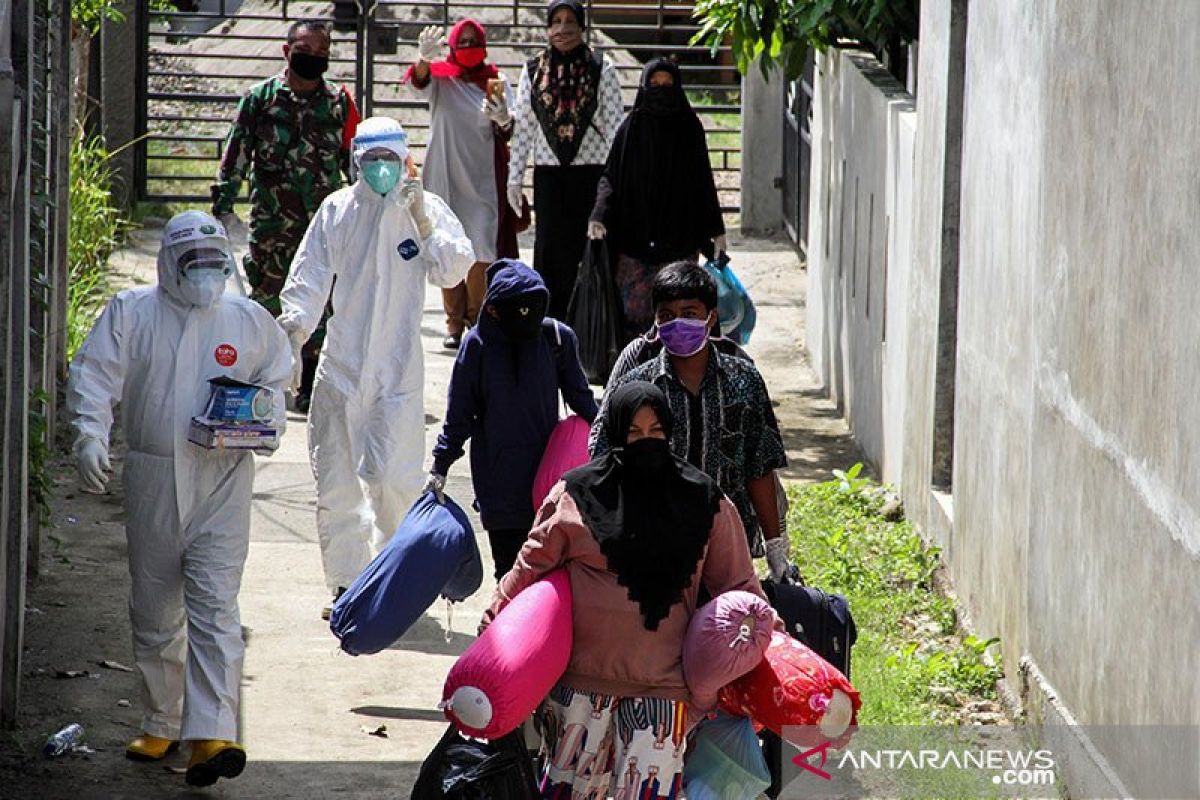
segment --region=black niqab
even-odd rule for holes
[[[659,58],[646,65],[634,107],[618,129],[606,165],[592,219],[605,223],[611,240],[618,251],[654,264],[690,257],[708,241],[725,233],[703,126],[686,97],[679,67],[669,60]],[[649,78],[657,72],[667,72],[675,79],[671,87],[651,87]]]
[[[655,631],[690,584],[698,562],[702,559],[722,494],[716,483],[695,467],[668,452],[663,468],[647,470],[627,461],[645,456],[650,464],[655,460],[653,452],[634,453],[645,446],[658,447],[658,441],[641,440],[626,448],[629,427],[637,411],[644,406],[652,407],[668,439],[660,444],[667,448],[673,421],[665,395],[653,384],[638,381],[623,385],[609,394],[606,425],[612,450],[565,475],[566,490],[575,501],[584,520],[632,602],[638,603],[647,630]]]

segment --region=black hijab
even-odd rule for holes
[[[647,63],[633,108],[617,130],[604,173],[613,193],[593,217],[601,216],[618,251],[655,264],[691,257],[703,244],[725,232],[714,182],[703,125],[685,96],[680,68],[668,59],[659,58]],[[667,72],[675,79],[671,87],[651,87],[650,77],[657,72]]]
[[[634,381],[617,388],[609,395],[606,425],[611,451],[564,475],[566,489],[576,503],[587,526],[596,539],[620,585],[627,587],[629,599],[638,604],[647,630],[655,631],[675,603],[680,601],[705,550],[722,494],[716,483],[699,470],[669,452],[672,419],[665,395],[649,382]],[[629,427],[637,411],[644,406],[652,407],[668,439],[643,439],[626,445]]]

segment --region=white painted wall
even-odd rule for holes
[[[903,414],[904,353],[907,334],[904,320],[910,247],[913,149],[915,141],[915,108],[910,95],[867,54],[855,51],[833,51],[819,56],[814,100],[813,183],[809,235],[808,345],[816,372],[851,424],[864,453],[890,482],[900,480],[900,447],[893,448],[897,457],[887,458],[885,440],[899,444]],[[899,302],[901,314],[892,313]],[[886,358],[890,346],[892,361]]]
[[[1200,385],[1200,100],[1195,87],[1200,68],[1200,3],[1183,0],[1150,4],[1085,0],[1014,3],[1007,0],[924,0],[916,115],[897,106],[857,56],[843,52],[823,57],[817,89],[808,344],[819,375],[887,480],[900,482],[909,517],[942,545],[957,592],[981,635],[1000,635],[1007,674],[1035,718],[1091,724],[1090,741],[1115,772],[1117,783],[1091,782],[1099,772],[1068,774],[1076,795],[1180,796],[1169,782],[1188,770],[1195,787],[1196,754],[1164,759],[1163,741],[1137,725],[1200,725]],[[939,499],[929,485],[942,269],[958,260],[952,496]],[[953,135],[954,30],[966,14],[961,146]],[[876,315],[877,242],[887,242],[886,322]],[[882,196],[888,235],[876,239],[871,227],[882,223],[863,199]],[[961,186],[946,178],[961,151]]]

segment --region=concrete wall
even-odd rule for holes
[[[128,0],[115,4],[124,17],[122,22],[104,21],[99,36],[101,59],[100,111],[102,129],[109,151],[114,153],[111,160],[114,171],[113,198],[118,207],[127,208],[132,206],[135,196],[136,147],[127,145],[136,138],[138,79],[137,59],[140,18],[145,12],[145,4]]]
[[[959,597],[980,635],[1001,637],[1006,671],[1034,718],[1091,725],[1200,724],[1200,423],[1194,402],[1200,375],[1200,286],[1195,276],[1200,241],[1200,108],[1194,87],[1200,64],[1193,33],[1200,28],[1200,4],[1183,0],[1151,4],[1074,0],[1034,3],[982,0],[958,0],[924,0],[913,169],[907,197],[899,174],[903,137],[876,112],[890,101],[847,53],[822,62],[817,122],[829,163],[814,169],[814,199],[830,193],[835,202],[814,211],[813,231],[833,230],[811,270],[809,346],[822,379],[888,480],[899,478],[909,517],[941,545]],[[858,187],[858,225],[863,225],[861,195],[896,180],[888,212],[911,218],[911,228],[888,233],[890,252],[909,248],[904,276],[897,276],[901,261],[888,257],[887,346],[882,350],[848,283],[862,244],[845,245],[847,214],[838,205]],[[1171,796],[1162,781],[1195,767],[1195,757],[1164,761],[1161,741],[1129,727],[1090,731],[1091,744],[1113,772],[1073,767],[1066,775],[1076,796]],[[952,480],[945,492],[935,490],[939,468]],[[908,334],[893,350],[892,330]]]
[[[897,358],[905,352],[903,314],[889,318],[889,310],[907,297],[908,239],[911,228],[912,160],[916,117],[911,96],[867,54],[854,51],[831,51],[818,57],[814,104],[812,171],[814,179],[810,210],[809,244],[808,343],[814,367],[833,400],[846,415],[867,458],[893,480],[899,478],[899,460],[885,458],[884,439],[898,440],[903,412],[903,369]]]
[[[1200,252],[1200,114],[1194,86],[1200,63],[1193,36],[1200,25],[1200,5],[1192,2],[1141,4],[1063,0],[1030,13],[1006,2],[973,3],[969,20],[963,207],[955,488],[957,536],[976,544],[973,563],[986,620],[1031,658],[1082,722],[1094,724],[1200,723],[1200,426],[1195,413],[1195,389],[1200,383],[1200,286],[1195,279],[1196,254]],[[1160,765],[1135,736],[1128,743],[1097,742],[1134,795],[1151,794]],[[1015,596],[1010,578],[1013,569],[1026,576],[1024,597]],[[1124,685],[1132,661],[1143,688]]]
[[[740,216],[741,230],[744,235],[769,235],[783,229],[783,200],[780,185],[783,169],[783,121],[785,84],[780,69],[773,69],[769,79],[764,78],[756,61],[742,79],[742,131]]]

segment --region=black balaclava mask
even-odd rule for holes
[[[329,56],[320,56],[312,54],[292,51],[289,57],[289,68],[298,76],[306,80],[319,80],[329,66]]]
[[[497,321],[501,329],[511,340],[527,340],[538,336],[548,305],[547,299],[544,292],[531,292],[509,298],[505,298],[494,303],[497,314]]]
[[[639,90],[637,108],[651,115],[667,115],[690,109],[682,84],[682,74],[677,65],[667,59],[659,58],[649,63],[643,73],[641,86]],[[653,86],[650,82],[651,77],[658,72],[669,74],[673,79],[673,86]]]

